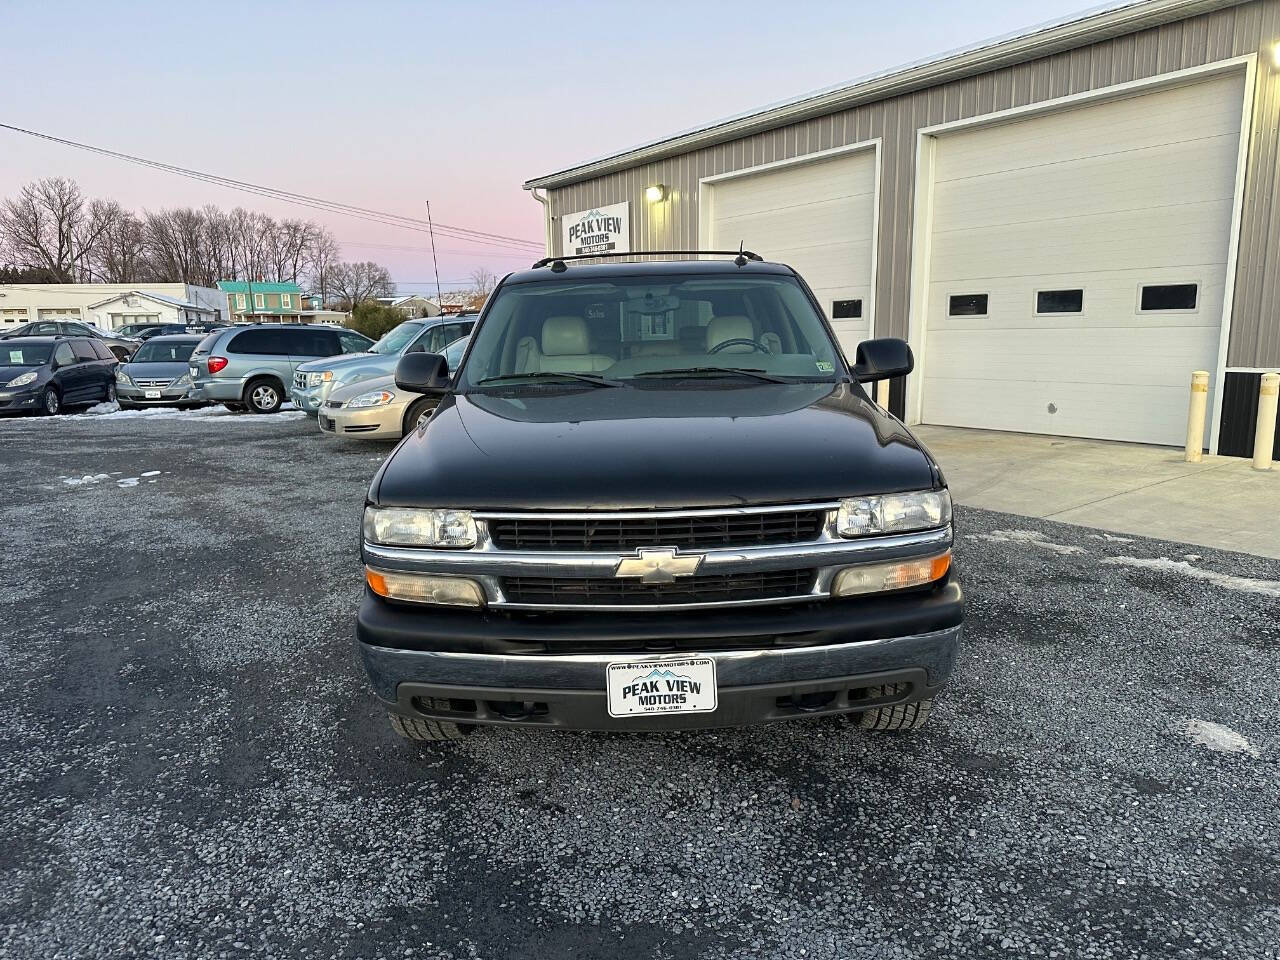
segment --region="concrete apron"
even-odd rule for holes
[[[1138,444],[933,426],[911,428],[941,463],[956,502],[970,506],[1280,559],[1280,465],[1269,471],[1252,470],[1251,460],[1206,455],[1201,463],[1186,463],[1181,449]]]

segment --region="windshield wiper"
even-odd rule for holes
[[[640,372],[633,376],[638,377],[672,375],[698,375],[702,374],[735,375],[746,375],[760,380],[777,383],[786,383],[790,380],[769,374],[762,369],[756,368],[706,366],[682,367]]]
[[[520,373],[514,373],[489,377],[478,380],[476,386],[530,379],[542,379],[546,378],[567,379],[583,382],[598,387],[614,387],[621,386],[618,382],[595,374],[553,371],[531,371]]]

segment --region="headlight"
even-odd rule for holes
[[[941,527],[950,522],[952,513],[950,494],[946,489],[939,491],[923,491],[868,497],[849,498],[842,501],[837,516],[837,533],[842,537],[850,538],[873,535],[906,532]]]
[[[358,408],[379,406],[388,404],[393,400],[395,395],[388,391],[383,390],[362,394],[348,401],[343,405],[349,408]]]
[[[440,547],[463,548],[475,546],[477,539],[476,525],[469,510],[385,508],[367,507],[364,514],[363,527],[365,538],[373,543],[396,546]]]
[[[332,381],[333,377],[333,371],[328,370],[320,372],[312,372],[307,374],[307,382],[308,386],[317,386],[323,383]]]
[[[33,383],[37,378],[39,372],[34,370],[22,374],[7,383],[6,387],[21,387]]]
[[[169,385],[175,387],[187,386],[191,384],[191,376],[189,370]]]

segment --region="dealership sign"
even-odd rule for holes
[[[621,202],[563,216],[563,255],[586,255],[629,252],[629,202]]]

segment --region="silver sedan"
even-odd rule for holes
[[[396,386],[393,375],[358,382],[332,391],[318,411],[318,423],[322,433],[352,439],[397,440],[417,425],[429,419],[439,402],[439,398],[406,391]],[[461,338],[448,345],[443,352],[450,370],[456,370],[469,338]]]

